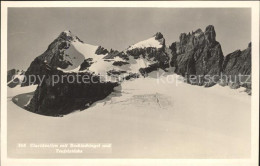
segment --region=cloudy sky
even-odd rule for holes
[[[251,10],[246,8],[233,9],[229,8],[213,8],[211,9],[203,8],[115,8],[8,8],[8,69],[16,68],[19,69],[27,69],[33,59],[43,53],[51,42],[64,30],[69,30],[86,43],[96,45],[101,45],[106,48],[110,48],[122,50],[135,43],[153,36],[157,32],[161,32],[164,36],[168,45],[175,41],[178,41],[180,33],[194,31],[199,28],[204,31],[207,25],[214,25],[217,37],[216,38],[221,44],[224,55],[239,49],[245,49],[251,40]]]

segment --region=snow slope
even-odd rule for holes
[[[87,70],[96,74],[106,77],[110,79],[109,76],[107,76],[107,72],[111,70],[120,71],[125,71],[128,73],[139,73],[139,69],[147,67],[154,62],[148,60],[141,57],[137,59],[135,59],[131,56],[129,56],[127,62],[129,62],[129,64],[125,64],[121,66],[117,66],[113,65],[114,62],[119,61],[126,62],[126,60],[117,56],[110,59],[103,59],[108,55],[102,55],[104,54],[98,55],[95,53],[98,48],[98,46],[91,45],[83,42],[79,40],[76,36],[72,35],[70,31],[65,31],[66,35],[73,38],[71,39],[74,39],[70,41],[70,46],[69,48],[64,50],[64,55],[63,59],[70,62],[71,64],[72,65],[65,69],[57,68],[60,70],[67,73],[74,72],[86,72],[84,71],[79,71],[81,65],[85,59],[91,59],[92,64],[91,65]],[[155,35],[147,40],[141,41],[131,46],[126,50],[124,52],[125,54],[127,50],[129,50],[137,48],[146,48],[151,47],[156,48],[160,48],[163,46],[159,41],[155,39]]]
[[[71,41],[71,45],[68,50],[64,53],[70,55],[70,60],[72,59],[71,63],[73,64],[73,65],[66,69],[57,68],[60,70],[67,73],[72,72],[82,72],[86,71],[79,71],[81,65],[85,59],[87,59],[92,58],[91,62],[93,63],[88,69],[88,71],[98,74],[102,76],[106,76],[107,78],[107,72],[110,70],[127,70],[130,68],[125,68],[125,66],[121,67],[112,65],[114,61],[126,61],[121,58],[117,57],[113,59],[102,59],[108,54],[102,55],[98,55],[95,53],[98,47],[98,46],[91,45],[89,44],[83,43],[77,40]]]
[[[136,79],[132,81],[125,81],[109,96],[105,99],[96,103],[86,110],[73,113],[61,118],[55,117],[47,117],[32,113],[22,109],[13,103],[10,98],[17,94],[18,88],[14,94],[13,89],[8,88],[8,137],[9,155],[15,157],[20,155],[16,147],[16,143],[26,142],[45,143],[112,143],[112,153],[65,154],[50,153],[42,154],[38,151],[32,151],[27,153],[23,153],[24,157],[52,157],[56,158],[71,157],[94,158],[98,157],[121,158],[191,158],[241,158],[249,157],[250,153],[250,121],[251,97],[240,89],[234,90],[227,87],[216,86],[209,88],[191,85],[179,82],[178,84],[169,81],[171,77],[180,78],[174,75],[163,76],[160,80],[149,77]],[[20,88],[19,91],[25,91]],[[30,92],[27,89],[25,93]]]
[[[152,64],[152,62],[150,62],[150,61],[146,59],[141,56],[139,57],[141,58],[135,59],[131,56],[129,56],[129,63],[131,64],[130,67],[130,71],[137,73],[139,73],[139,69],[142,68],[148,67],[151,63]]]
[[[147,47],[161,48],[162,46],[162,45],[159,41],[155,39],[155,36],[153,37],[143,41],[141,41],[129,47],[127,50],[131,50],[137,48],[149,48]]]

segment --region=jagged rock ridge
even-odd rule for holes
[[[200,28],[194,32],[186,34],[187,33],[182,33],[179,38],[181,40],[178,42],[174,42],[169,48],[171,49],[173,56],[171,63],[172,66],[176,67],[176,73],[188,78],[188,82],[193,84],[200,85],[210,86],[214,85],[217,80],[212,80],[206,82],[204,76],[208,75],[210,79],[215,75],[219,75],[222,70],[222,65],[224,57],[222,51],[220,43],[216,41],[216,33],[213,26],[209,24],[204,33]],[[196,77],[190,78],[189,76],[191,75]],[[215,78],[218,79],[220,78]]]
[[[251,47],[251,43],[249,43],[247,48],[244,50],[237,50],[227,55],[224,60],[223,67],[222,65],[223,71],[223,77],[228,76],[228,78],[227,79],[221,78],[221,85],[228,85],[232,88],[238,88],[242,86],[243,87],[247,88],[248,95],[249,94],[251,94]]]

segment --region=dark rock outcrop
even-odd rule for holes
[[[159,41],[162,46],[163,47],[157,48],[156,47],[136,48],[127,50],[126,52],[128,55],[133,57],[134,59],[143,58],[151,62],[153,64],[145,68],[141,68],[139,69],[140,73],[144,76],[151,72],[160,69],[158,68],[164,69],[168,67],[169,67],[170,57],[172,56],[171,53],[172,52],[169,52],[165,45],[165,40],[163,36],[160,32],[159,32],[154,35],[155,39],[155,40]]]
[[[129,73],[128,75],[123,78],[126,80],[136,79],[140,77],[141,76],[137,73]]]
[[[7,86],[11,88],[13,88],[17,86],[18,85],[23,84],[21,83],[25,80],[23,80],[23,76],[25,72],[22,69],[21,71],[16,69],[10,69],[12,70],[8,70],[7,73],[7,84],[8,82]]]
[[[129,58],[124,52],[120,52],[117,50],[115,50],[111,49],[108,54],[109,55],[107,55],[102,59],[114,59],[115,57],[119,57],[125,60],[129,60]]]
[[[85,70],[89,68],[93,63],[93,58],[87,58],[89,59],[85,59],[84,61],[80,66],[79,72],[80,71]]]
[[[108,50],[100,46],[99,46],[96,51],[95,53],[98,55],[104,55],[108,53]]]
[[[96,101],[101,100],[108,96],[112,92],[114,87],[119,85],[117,83],[100,81],[100,77],[87,72],[81,73],[64,73],[58,70],[53,69],[48,71],[47,70],[47,74],[42,84],[38,86],[29,104],[25,107],[27,110],[38,114],[50,116],[60,116],[65,115],[77,110],[82,110],[87,108]],[[73,77],[76,81],[77,77],[80,81],[75,82],[71,82]],[[57,79],[63,79],[58,81]],[[55,75],[55,77],[51,76]]]
[[[171,51],[172,56],[171,58],[170,65],[176,68],[175,72],[185,77],[187,82],[191,84],[208,86],[212,86],[218,83],[223,86],[228,85],[232,88],[246,87],[249,94],[251,93],[251,43],[249,43],[248,48],[242,51],[238,50],[231,53],[224,57],[222,51],[221,46],[216,40],[216,33],[214,27],[210,25],[206,27],[205,32],[199,29],[194,32],[186,34],[187,33],[181,33],[179,39],[181,41],[172,43],[169,48]]]
[[[222,52],[221,45],[215,40],[216,36],[216,33],[213,26],[211,25],[206,27],[204,34],[200,28],[194,32],[187,34],[183,32],[180,36],[180,41],[174,43],[170,46],[173,56],[171,63],[176,69],[176,73],[186,77],[188,82],[189,83],[199,85],[211,86],[217,83],[220,74],[222,70],[222,65],[224,57]]]
[[[82,71],[77,73],[71,72],[66,73],[56,68],[66,69],[69,65],[73,65],[68,61],[67,62],[66,57],[65,51],[71,46],[71,42],[76,40],[82,42],[78,37],[74,36],[68,31],[64,31],[50,44],[45,52],[36,58],[34,60],[29,67],[25,73],[27,77],[35,76],[36,80],[32,83],[31,81],[24,82],[22,86],[27,86],[31,84],[38,84],[37,90],[36,90],[32,99],[26,107],[26,109],[32,112],[44,115],[53,116],[59,116],[67,114],[76,110],[80,110],[88,108],[92,104],[97,101],[105,98],[112,92],[114,87],[119,85],[117,82],[109,82],[101,81],[101,77],[90,72],[83,72],[83,70],[87,70],[91,66],[93,62],[92,58],[85,59],[81,65],[79,70]],[[97,51],[98,53],[102,54],[106,52],[101,46]],[[89,79],[87,82],[82,80],[78,83],[78,78],[84,78],[84,80]],[[61,80],[54,80],[58,78]],[[75,81],[71,81],[72,78]]]
[[[119,75],[127,72],[125,71],[120,70],[116,70],[112,69],[114,70],[110,70],[107,72],[108,76],[114,76]]]
[[[66,32],[67,31],[64,31],[50,44],[45,52],[39,56],[35,58],[33,62],[32,62],[27,70],[26,69],[25,75],[27,78],[31,75],[37,76],[41,76],[46,74],[45,72],[41,70],[43,65],[47,64],[51,66],[52,67],[56,68],[58,67],[63,69],[67,68],[67,67],[72,64],[69,61],[65,60],[64,55],[65,57],[64,51],[70,47],[70,42],[74,40],[78,40],[78,38],[71,35],[70,31]],[[29,84],[29,82],[25,82],[21,85],[24,86],[28,86]],[[35,82],[35,84],[38,84],[39,82],[38,78]]]
[[[12,80],[14,76],[18,74],[19,70],[13,69],[9,70],[7,72],[7,82],[11,81]]]
[[[221,78],[220,84],[223,85],[228,85],[232,88],[238,88],[241,86],[247,88],[247,91],[250,95],[251,93],[251,47],[251,43],[249,43],[247,48],[245,50],[241,51],[242,50],[237,50],[227,55],[224,60],[223,66],[223,72]]]
[[[115,63],[114,61],[112,65],[117,66],[121,66],[129,64],[128,62],[120,61],[115,61]]]
[[[139,71],[141,74],[141,75],[145,77],[149,75],[148,74],[159,69],[163,69],[165,72],[165,69],[169,67],[168,64],[165,64],[156,63],[149,65],[150,66],[144,68],[140,68]]]
[[[166,48],[165,47],[165,40],[161,32],[157,32],[154,36],[157,41],[159,41],[162,46],[162,49]]]

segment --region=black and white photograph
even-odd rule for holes
[[[15,165],[21,165],[20,160],[41,160],[50,162],[58,159],[68,165],[65,159],[74,159],[78,161],[89,159],[124,159],[131,161],[136,159],[165,161],[163,159],[194,159],[201,160],[205,159],[224,160],[229,164],[232,159],[245,160],[245,165],[257,166],[258,147],[259,101],[259,2],[220,2],[213,5],[209,2],[196,2],[184,3],[183,7],[177,2],[146,2],[141,3],[137,2],[113,2],[109,3],[87,2],[41,2],[28,3],[5,2],[2,13],[1,40],[1,150],[4,166],[11,161]]]

